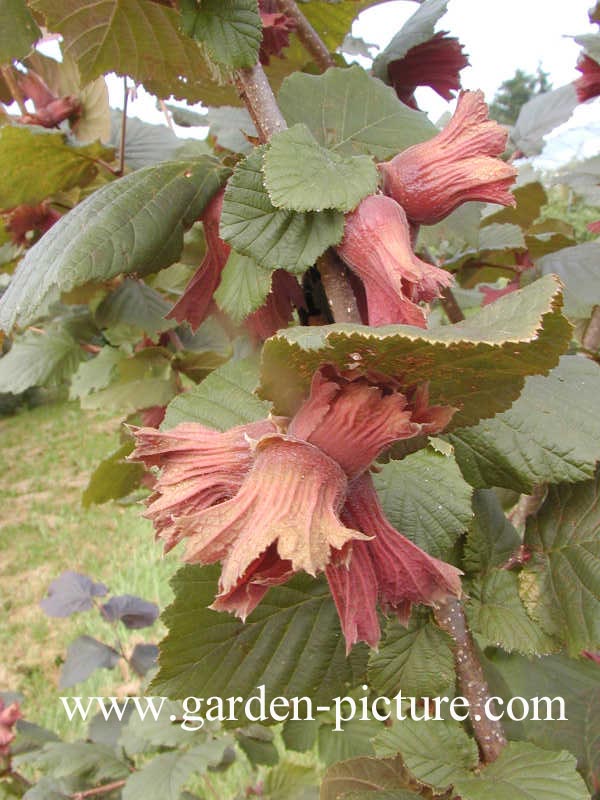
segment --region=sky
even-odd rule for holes
[[[520,68],[530,73],[536,71],[539,64],[546,71],[553,86],[558,87],[579,77],[575,67],[580,48],[570,37],[579,34],[593,32],[598,26],[591,26],[588,19],[588,10],[594,0],[454,0],[450,0],[448,12],[438,23],[437,30],[445,30],[458,37],[469,57],[470,65],[461,74],[463,87],[470,89],[481,88],[490,102],[501,83]],[[576,157],[586,157],[600,152],[600,99],[578,107],[570,122],[553,133],[540,165],[548,166]],[[393,0],[366,10],[354,24],[352,34],[382,48],[416,9],[416,4],[407,0]],[[149,122],[164,123],[165,117],[156,107],[156,101],[141,89],[129,105],[128,112]],[[417,89],[417,102],[435,121],[454,106],[441,99],[430,88]],[[123,92],[122,79],[114,77],[108,79],[111,105],[122,108]],[[206,130],[179,129],[181,135],[203,137]]]
[[[482,88],[489,102],[504,79],[511,78],[517,68],[534,73],[539,63],[548,74],[555,88],[578,77],[575,65],[580,48],[569,36],[594,31],[588,20],[588,8],[593,4],[591,0],[497,0],[450,0],[447,14],[438,22],[437,30],[444,30],[459,38],[472,65],[461,72],[463,87],[469,89]],[[397,0],[365,10],[354,26],[353,33],[368,41],[384,46],[416,8],[416,3]],[[420,105],[434,117],[442,114],[448,106],[429,89],[421,89],[419,95]]]
[[[503,80],[513,76],[517,68],[533,74],[539,65],[548,73],[551,84],[556,88],[574,80],[581,74],[574,69],[581,49],[572,36],[597,31],[599,26],[589,24],[588,12],[594,0],[485,0],[450,0],[447,13],[438,23],[437,30],[445,30],[460,39],[471,65],[460,72],[464,89],[482,89],[490,103]],[[600,153],[600,98],[578,107],[569,122],[557,129],[549,136],[543,156],[537,159],[538,167],[550,169],[574,158],[589,157]],[[396,0],[366,10],[354,24],[353,34],[383,48],[414,11],[416,3]],[[456,104],[447,103],[430,89],[424,87],[417,90],[416,97],[420,107],[435,121]]]

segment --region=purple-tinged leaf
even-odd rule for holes
[[[142,677],[157,664],[159,650],[157,645],[151,644],[137,644],[134,648],[129,660],[132,667]]]
[[[131,595],[126,594],[119,596],[114,596],[107,603],[102,606],[102,611],[104,616],[109,622],[120,621],[129,629],[137,629],[151,626],[156,620],[159,614],[159,610],[156,604]]]
[[[79,637],[69,645],[65,662],[63,666],[59,681],[59,689],[68,688],[88,678],[96,669],[102,668],[113,669],[120,659],[120,654],[111,647],[91,637],[83,635]]]
[[[40,601],[40,605],[47,615],[54,617],[67,617],[74,613],[90,609],[93,605],[93,596],[105,596],[108,590],[104,584],[94,582],[87,576],[71,571],[65,571],[49,585],[47,597]]]

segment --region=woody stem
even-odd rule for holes
[[[437,624],[450,635],[455,644],[455,659],[459,685],[462,693],[469,701],[472,727],[480,749],[483,761],[487,763],[496,760],[506,742],[500,723],[488,718],[485,712],[490,703],[490,693],[478,658],[461,603],[454,598],[437,608],[435,613]],[[246,105],[259,133],[262,142],[267,142],[273,134],[287,127],[261,65],[257,63],[252,69],[236,71],[236,84],[241,97]],[[343,274],[343,266],[335,262],[333,253],[329,251],[319,260],[319,267],[334,319],[357,323],[361,322],[356,301],[349,303],[349,297],[354,297],[347,275]]]
[[[310,54],[319,68],[324,71],[330,67],[335,66],[335,62],[328,49],[318,34],[300,10],[294,0],[277,0],[279,10],[294,21],[297,35],[304,47]]]
[[[470,719],[475,737],[478,743],[483,763],[490,763],[497,759],[507,742],[500,722],[490,718],[489,711],[495,712],[481,663],[478,657],[461,602],[453,597],[436,608],[434,614],[438,626],[454,640],[454,657],[460,693],[468,701]]]
[[[258,132],[261,142],[266,143],[273,134],[286,129],[287,125],[282,115],[261,64],[257,63],[254,67],[247,69],[238,69],[235,74],[235,84],[241,99],[245,104]]]
[[[282,115],[261,64],[257,63],[252,69],[241,69],[236,72],[235,83],[241,98],[244,102],[257,129],[261,142],[267,143],[272,135],[287,128],[287,124]],[[335,322],[351,321],[355,318],[360,322],[356,300],[346,275],[345,268],[330,249],[319,260],[319,272]]]

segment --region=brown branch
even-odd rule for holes
[[[267,78],[261,65],[257,63],[252,69],[240,69],[235,72],[235,79],[236,87],[241,98],[244,102],[256,127],[262,142],[267,142],[273,134],[286,129],[287,125],[279,108]]]
[[[318,260],[317,265],[333,318],[335,322],[361,322],[357,301],[349,281],[346,267],[339,259],[333,250],[329,249]]]
[[[28,113],[25,104],[24,96],[14,76],[11,65],[5,65],[0,67],[0,71],[14,100],[17,104],[20,110],[21,115],[25,115]]]
[[[451,288],[447,287],[442,290],[440,301],[443,309],[451,323],[456,323],[464,320],[465,316],[461,309]]]
[[[72,794],[70,797],[74,800],[85,800],[85,798],[98,796],[109,793],[124,786],[126,782],[126,779],[121,779],[93,788]]]
[[[582,343],[584,349],[596,355],[600,347],[600,306],[595,306],[592,312],[592,314],[583,336]]]
[[[335,66],[335,62],[328,49],[318,34],[306,18],[299,9],[295,0],[277,0],[279,10],[294,21],[296,26],[296,32],[300,41],[313,58],[318,67],[323,71],[327,70],[330,67]]]
[[[261,142],[267,142],[273,134],[286,129],[287,125],[280,111],[261,64],[257,64],[252,70],[238,70],[236,74],[236,84],[240,95],[246,105],[259,134]],[[334,320],[338,322],[361,322],[354,294],[348,281],[345,268],[332,250],[328,250],[319,260],[318,267]]]
[[[464,320],[465,316],[461,309],[451,288],[447,287],[442,290],[440,300],[443,309],[451,323],[456,323]],[[426,261],[431,264],[439,268],[440,264],[427,248],[423,247],[420,251]],[[414,234],[414,242],[412,238],[413,234],[413,227],[411,224],[411,239],[414,249],[420,225],[416,227],[416,234]]]
[[[455,643],[454,655],[459,687],[461,695],[467,699],[469,704],[469,714],[474,734],[478,743],[483,763],[490,763],[496,760],[507,742],[500,722],[493,720],[486,715],[485,707],[490,699],[490,692],[466,620],[463,608],[460,601],[452,598],[434,610],[434,616],[439,627],[451,636]]]

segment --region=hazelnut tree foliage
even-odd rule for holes
[[[189,734],[170,724],[149,733],[126,726],[84,742],[60,743],[21,727],[19,708],[5,700],[0,710],[2,790],[15,797],[220,797],[220,772],[243,751],[249,778],[244,791],[272,798],[419,798],[584,800],[600,788],[600,512],[596,466],[600,453],[600,423],[593,409],[600,392],[599,246],[594,237],[578,243],[569,224],[544,215],[547,192],[528,161],[579,102],[600,94],[599,33],[581,35],[580,79],[528,102],[511,131],[490,119],[481,92],[460,92],[456,111],[440,130],[419,110],[414,89],[425,84],[449,100],[460,90],[460,70],[469,62],[459,40],[441,30],[448,0],[426,0],[367,68],[350,62],[368,46],[348,36],[355,17],[378,0],[113,0],[100,4],[86,0],[4,0],[0,5],[0,254],[2,278],[0,392],[16,396],[34,386],[66,385],[86,409],[114,409],[128,423],[113,455],[92,474],[82,501],[91,506],[151,485],[146,511],[160,540],[186,562],[173,581],[175,600],[162,616],[168,628],[147,694],[167,696],[175,709],[181,697],[249,697],[263,684],[268,698],[307,696],[323,707],[335,697],[467,697],[471,708],[466,721],[354,720],[335,733],[327,711],[312,721],[254,725],[245,719]],[[109,111],[104,75],[112,70],[156,95],[168,116],[182,125],[210,125],[208,140],[183,142],[169,132]],[[565,697],[567,721],[494,721],[482,712],[491,695],[505,702],[515,695]],[[600,173],[595,160],[557,176],[575,192],[594,198]],[[49,33],[61,35],[61,63],[36,52],[35,42]],[[19,772],[21,762],[39,770],[37,786]],[[202,101],[206,116],[185,107]]]

